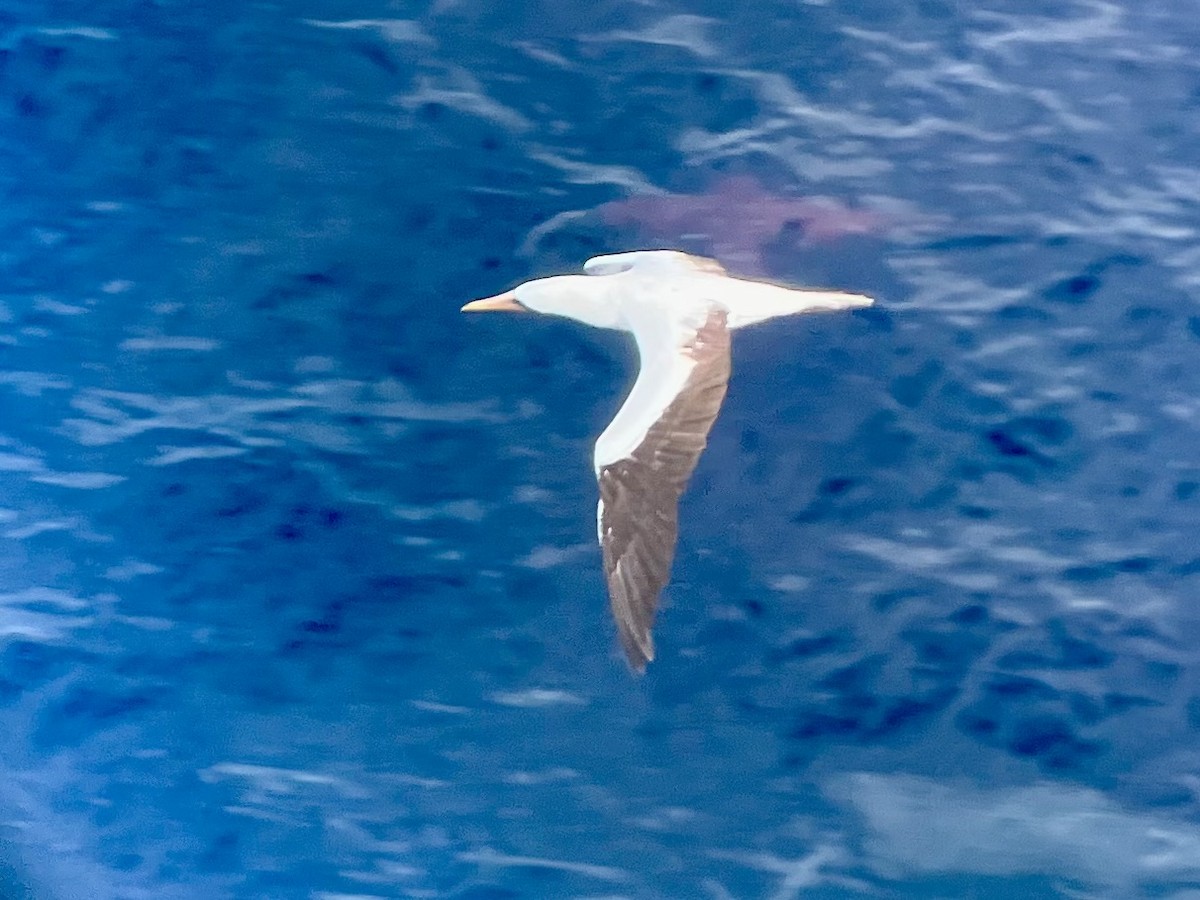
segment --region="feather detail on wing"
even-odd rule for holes
[[[647,251],[635,251],[599,256],[588,259],[582,266],[586,275],[605,275],[618,274],[637,267],[639,271],[657,272],[691,273],[698,272],[721,275],[725,274],[725,270],[716,260],[673,250],[651,250]]]
[[[724,309],[710,308],[700,327],[635,333],[643,363],[641,374],[624,406],[598,442],[596,468],[600,491],[598,530],[612,611],[624,651],[632,668],[639,672],[655,657],[651,632],[660,594],[668,580],[676,548],[679,499],[697,463],[725,395],[730,371],[730,338]]]

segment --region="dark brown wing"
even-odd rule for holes
[[[603,559],[613,613],[623,647],[632,668],[640,673],[655,656],[651,632],[660,593],[669,579],[676,546],[679,499],[697,463],[725,395],[730,371],[730,338],[724,310],[713,310],[683,349],[695,362],[681,392],[669,403],[631,455],[599,468],[600,504],[598,522]]]

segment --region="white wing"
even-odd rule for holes
[[[586,261],[583,268],[586,275],[608,275],[621,273],[634,268],[648,272],[660,272],[664,274],[693,274],[697,272],[704,272],[712,274],[726,274],[722,266],[715,260],[672,250],[654,250],[650,251],[635,251],[594,257]]]
[[[660,314],[635,331],[643,367],[626,402],[596,444],[595,466],[600,490],[598,530],[612,611],[629,664],[639,672],[654,656],[652,629],[659,596],[669,577],[677,540],[678,503],[699,458],[724,397],[730,372],[730,340],[725,310],[713,306],[703,312],[703,318],[689,325]]]
[[[686,289],[690,303],[701,299],[723,306],[728,312],[728,328],[736,329],[777,317],[813,312],[859,308],[873,305],[873,299],[864,295],[814,288],[796,288],[765,281],[730,277],[716,260],[671,250],[629,252],[595,257],[585,261],[584,272],[588,275],[614,275],[632,271],[659,279],[669,279],[681,285],[691,282]]]
[[[871,306],[874,300],[867,296],[838,291],[805,288],[801,289],[743,279],[727,278],[715,280],[722,283],[712,288],[712,294],[729,312],[728,326],[733,330],[778,317],[814,312],[861,308]]]

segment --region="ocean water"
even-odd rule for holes
[[[1200,18],[1193,3],[764,0],[760,3],[304,0],[290,3],[8,2],[0,16],[0,898],[417,898],[1200,897],[1200,165]],[[539,275],[574,271],[588,255],[649,245],[714,254],[732,270],[871,293],[879,305],[848,315],[781,320],[736,335],[731,391],[683,505],[679,553],[657,632],[660,658],[638,679],[618,657],[595,546],[591,443],[615,410],[636,364],[626,340],[559,321],[460,316],[461,303]]]

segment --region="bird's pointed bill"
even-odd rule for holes
[[[466,304],[461,308],[461,312],[482,312],[491,311],[524,312],[528,310],[516,300],[515,291],[509,291],[502,294],[487,298],[472,301]]]

